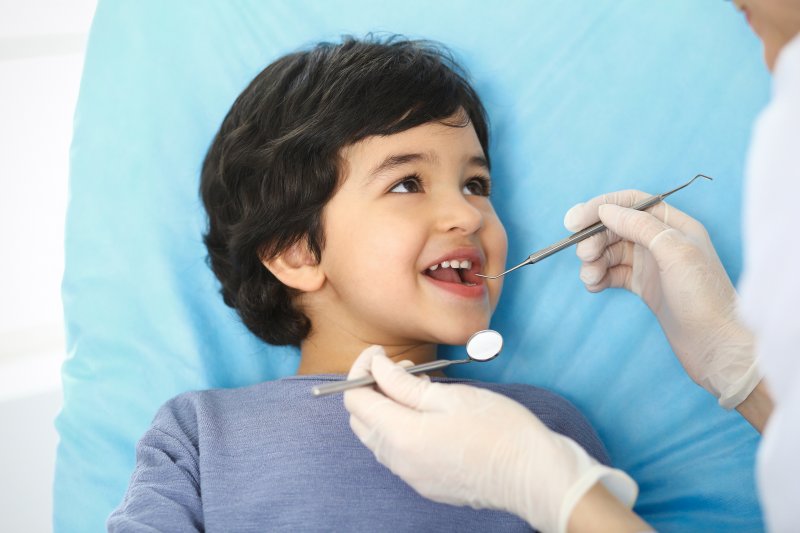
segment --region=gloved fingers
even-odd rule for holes
[[[605,248],[605,249],[598,259],[590,262],[584,262],[581,267],[580,274],[580,279],[587,285],[596,285],[602,280],[609,268],[621,265],[633,266],[633,262],[635,256],[633,252],[634,244],[628,241],[619,241]]]
[[[345,405],[350,413],[350,427],[361,442],[374,453],[377,460],[396,474],[400,473],[396,461],[401,461],[411,453],[416,453],[429,442],[419,431],[425,417],[430,415],[410,409],[371,389],[363,388],[365,392],[361,395],[350,395],[354,390],[346,391],[345,396]]]
[[[634,190],[626,190],[600,195],[584,203],[577,204],[566,213],[564,220],[565,227],[571,231],[578,231],[599,221],[599,209],[601,205],[609,204],[629,207],[650,197],[650,194]],[[702,224],[673,206],[663,202],[645,210],[657,219],[685,234],[690,235],[701,241],[708,239],[707,233]],[[583,241],[576,246],[576,254],[583,262],[589,262],[597,260],[604,249],[623,238],[611,228]]]
[[[375,403],[380,401],[385,398],[374,390],[372,387],[359,387],[344,392],[344,406],[352,413],[354,409],[358,412],[363,412],[372,407]],[[361,378],[369,375],[372,360],[376,355],[385,353],[383,347],[377,345],[373,345],[363,350],[354,362],[347,376],[348,380]]]
[[[582,262],[592,262],[600,258],[604,250],[610,246],[620,241],[621,237],[608,229],[578,243],[575,250],[576,255]]]
[[[650,194],[635,190],[621,190],[597,196],[585,202],[577,204],[568,210],[564,218],[564,226],[570,231],[576,232],[599,221],[598,210],[599,206],[605,204],[615,204],[625,207],[629,207],[651,196]]]
[[[385,357],[385,351],[383,347],[378,345],[372,345],[362,351],[356,359],[351,367],[350,371],[347,376],[348,380],[360,378],[367,376],[369,374],[372,363],[372,358],[379,354],[383,354]]]
[[[381,420],[381,417],[400,417],[404,414],[400,406],[379,392],[375,391],[373,387],[359,387],[344,392],[344,406],[354,416],[362,420],[365,425],[371,427]],[[354,379],[370,375],[374,359],[379,358],[387,359],[383,347],[375,345],[365,349],[354,362],[348,375],[347,379]],[[407,374],[400,366],[394,365],[400,373]]]
[[[403,360],[397,363],[397,364],[402,367],[407,369],[413,366],[414,366],[414,362],[409,360]],[[430,376],[426,374],[415,374],[418,378],[426,381],[429,382],[431,381]]]
[[[564,225],[569,231],[576,232],[596,223],[599,221],[598,210],[599,206],[606,203],[616,203],[627,206],[633,205],[641,195],[643,199],[646,195],[637,191],[627,190],[603,194],[585,202],[577,204],[568,210],[563,221]],[[595,261],[606,247],[618,241],[619,237],[607,230],[579,243],[576,247],[575,253],[582,261],[587,262]]]
[[[372,434],[373,428],[368,426],[355,415],[351,415],[349,418],[349,424],[351,429],[360,441],[366,445],[367,442],[374,445],[373,440],[374,440]],[[372,450],[371,446],[368,447]]]
[[[392,406],[397,404],[373,388],[368,386],[363,386],[346,390],[343,395],[343,402],[345,407],[351,415],[358,417],[367,425],[371,426],[389,411],[393,411]]]
[[[672,205],[665,202],[661,202],[655,206],[646,210],[649,213],[667,225],[675,229],[684,234],[699,238],[708,238],[708,234],[704,226],[698,221]]]
[[[382,435],[394,433],[398,428],[407,427],[416,413],[410,409],[396,402],[370,387],[359,387],[344,392],[344,406],[351,415],[351,426],[353,418],[359,422],[362,429],[369,430],[359,435],[366,437],[372,432]]]
[[[704,227],[692,219],[684,222],[684,229],[689,224],[695,224],[701,241],[679,230],[668,225],[647,213],[613,205],[602,205],[599,211],[603,220],[624,238],[632,241],[649,250],[661,271],[678,264],[688,272],[686,265],[707,265],[708,251],[703,245],[708,245],[713,253],[713,249]],[[630,278],[624,287],[640,295],[642,287],[633,286],[634,279]]]
[[[641,245],[649,249],[652,242],[658,235],[670,230],[677,231],[649,213],[630,209],[612,204],[604,204],[599,207],[598,212],[603,223],[612,231],[624,239]]]
[[[362,444],[373,452],[378,460],[383,464],[386,459],[385,448],[385,439],[383,431],[388,428],[391,432],[391,426],[387,428],[372,426],[367,425],[355,415],[351,415],[349,421],[351,429]]]
[[[387,396],[401,404],[416,410],[430,410],[435,407],[429,401],[438,384],[431,383],[429,378],[425,379],[410,374],[386,357],[378,355],[372,359],[371,372],[382,392]]]
[[[370,426],[354,415],[351,415],[349,423],[352,431],[363,445],[369,449],[380,463],[389,466],[390,457],[391,453],[389,449],[390,445],[390,436],[387,440],[387,430],[391,436],[391,433],[396,430],[391,425],[387,426]]]
[[[570,231],[578,231],[599,221],[598,210],[600,205],[607,204],[615,204],[624,207],[630,207],[652,196],[648,193],[636,190],[622,190],[597,196],[586,202],[577,204],[568,210],[564,218],[564,226]],[[701,223],[675,207],[663,201],[645,210],[666,224],[675,228],[684,233],[699,237],[705,235],[706,231]]]
[[[608,288],[623,288],[631,290],[631,283],[633,272],[632,267],[625,265],[619,265],[608,269],[602,279],[593,284],[585,284],[586,289],[590,292],[595,293],[600,292]]]

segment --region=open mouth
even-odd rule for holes
[[[480,263],[469,259],[453,259],[451,260],[446,260],[428,267],[424,272],[425,275],[441,282],[457,284],[472,287],[482,284],[482,279],[475,275],[480,271]]]

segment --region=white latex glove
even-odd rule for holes
[[[755,343],[753,335],[737,317],[737,295],[702,224],[677,209],[662,202],[646,212],[633,210],[627,207],[650,196],[644,192],[628,190],[599,196],[585,203],[576,205],[566,213],[564,224],[569,231],[577,231],[600,220],[607,226],[608,230],[578,244],[576,253],[583,262],[579,276],[590,292],[598,292],[610,287],[622,287],[640,296],[656,315],[676,355],[690,377],[699,385],[718,398],[720,405],[728,409],[736,407],[750,394],[761,378],[756,366]]]
[[[599,464],[572,440],[550,430],[525,407],[503,396],[487,390],[458,384],[431,383],[429,379],[414,377],[387,358],[380,346],[374,346],[365,350],[354,363],[348,378],[357,378],[372,373],[381,392],[365,386],[345,392],[344,403],[351,415],[350,424],[357,437],[375,453],[377,460],[403,479],[424,497],[443,503],[509,511],[521,517],[534,527],[545,532],[564,532],[574,506],[587,490],[599,480],[626,505],[633,506],[638,490],[635,482],[623,472]]]

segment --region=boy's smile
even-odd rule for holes
[[[489,200],[490,174],[482,147],[471,124],[463,128],[431,122],[391,136],[370,137],[341,151],[341,186],[323,210],[324,244],[319,267],[326,278],[320,290],[303,294],[301,302],[312,323],[312,332],[304,344],[300,371],[320,371],[317,364],[327,360],[331,366],[324,372],[345,372],[359,352],[371,344],[382,344],[389,354],[419,362],[435,358],[436,344],[463,344],[473,332],[487,328],[502,287],[501,282],[485,282],[474,273],[501,271],[505,264],[507,245],[506,233]],[[317,363],[309,367],[312,358]]]
[[[474,274],[481,272],[481,268],[484,261],[481,250],[473,248],[466,248],[455,250],[438,259],[422,272],[429,277],[432,282],[444,289],[467,298],[475,298],[482,297],[486,291],[483,279]]]

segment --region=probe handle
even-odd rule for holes
[[[372,376],[366,376],[364,377],[351,380],[339,381],[323,385],[314,386],[312,389],[313,396],[319,397],[345,391],[354,388],[372,385],[376,382]],[[457,364],[470,362],[472,359],[456,360],[441,359],[413,366],[406,369],[409,374],[415,374],[428,372],[445,368],[453,364]]]
[[[548,247],[531,254],[528,259],[528,264],[532,264],[542,260],[562,250],[601,232],[605,230],[606,226],[600,222],[597,222]],[[644,210],[657,204],[663,200],[663,195],[648,198],[632,206],[631,209]]]

